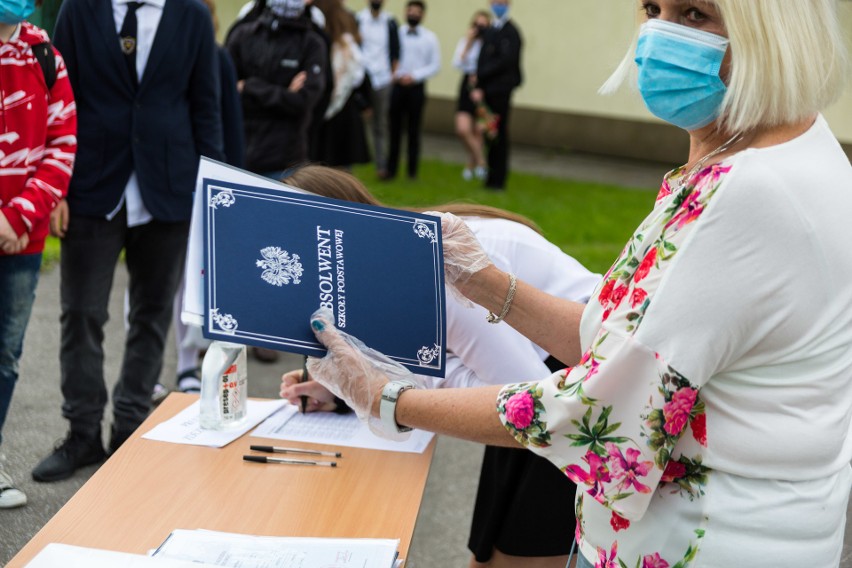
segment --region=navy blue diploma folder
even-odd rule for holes
[[[333,310],[338,328],[355,337],[416,373],[443,377],[445,365],[445,296],[440,221],[438,217],[210,179],[204,179],[205,337],[319,357],[326,353],[310,329],[310,315],[322,305]]]

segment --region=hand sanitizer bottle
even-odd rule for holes
[[[245,423],[247,416],[247,361],[246,346],[214,340],[208,348],[202,363],[201,395],[200,400],[200,426],[205,429],[222,430],[238,428]]]

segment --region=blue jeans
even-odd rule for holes
[[[42,257],[41,253],[36,254],[0,256],[0,443],[2,443],[2,428],[7,414],[15,384],[18,378],[18,363],[21,356],[25,332],[30,316],[35,297],[35,291],[38,280]]]

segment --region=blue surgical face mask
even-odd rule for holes
[[[642,25],[636,51],[635,61],[638,67],[638,87],[646,105],[652,114],[663,120],[686,130],[692,130],[706,126],[716,119],[727,88],[718,75],[729,41],[721,36],[665,21],[654,19]]]
[[[34,0],[0,0],[0,23],[15,25],[27,19],[33,12],[35,7]]]
[[[505,4],[491,4],[491,10],[494,15],[497,19],[501,19],[507,14],[509,10],[509,6]]]

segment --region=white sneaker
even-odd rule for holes
[[[11,478],[4,471],[0,470],[0,509],[9,509],[24,506],[27,502],[27,498],[25,494],[13,486]]]
[[[469,168],[465,168],[462,173],[462,177],[464,181],[470,181],[472,180],[474,176],[474,172],[470,169]]]
[[[479,166],[475,168],[474,173],[475,177],[479,180],[483,180],[487,178],[488,172],[487,168],[483,166]]]

